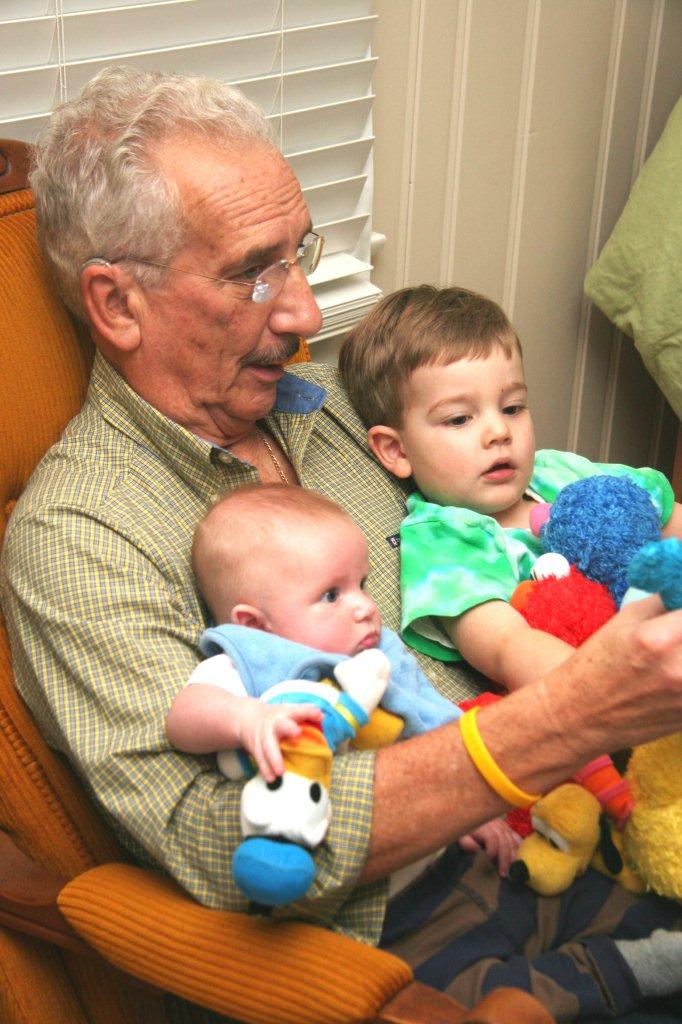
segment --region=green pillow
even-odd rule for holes
[[[678,415],[682,419],[682,100],[678,100],[661,137],[634,185],[623,212],[597,261],[587,274],[584,287],[588,297],[622,330],[633,338],[647,368]]]

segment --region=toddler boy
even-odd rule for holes
[[[552,670],[572,653],[571,646],[530,626],[508,602],[518,583],[528,577],[542,548],[530,529],[530,511],[536,501],[553,501],[566,483],[600,473],[630,477],[648,491],[666,534],[681,534],[682,516],[667,479],[655,470],[596,464],[570,453],[536,450],[518,337],[499,305],[467,289],[405,288],[383,299],[346,339],[338,361],[345,388],[368,430],[368,443],[379,462],[395,476],[415,483],[400,532],[401,558],[402,636],[409,645],[442,660],[465,659],[505,689],[516,689]],[[659,930],[639,944],[622,940],[648,935],[658,924],[669,928],[677,913],[666,901],[623,900],[622,893],[591,872],[561,898],[576,907],[598,941],[573,935],[569,957],[537,958],[534,969],[552,976],[552,997],[545,1000],[559,1020],[626,1011],[633,1005],[633,973],[642,995],[676,991],[682,987],[682,935]],[[496,883],[485,913],[480,916],[467,904],[471,921],[488,930],[488,961],[468,935],[453,937],[446,960],[420,960],[418,976],[466,1002],[490,985],[491,977],[521,986],[535,984],[526,961],[514,963],[516,956],[539,943],[535,929],[550,902],[538,901],[523,925],[527,906]],[[387,916],[383,944],[401,954],[402,921],[416,922],[403,893]],[[605,985],[603,989],[574,965],[587,955]],[[559,914],[549,947],[559,945],[563,911]],[[654,979],[647,961],[667,967]],[[613,913],[612,893],[628,911]],[[443,948],[443,937],[434,935],[434,949]],[[542,998],[543,980],[535,994]]]

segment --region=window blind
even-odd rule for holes
[[[375,60],[370,49],[375,20],[371,0],[39,0],[2,0],[0,7],[0,136],[32,142],[55,104],[76,95],[95,72],[112,63],[219,78],[237,86],[262,107],[273,123],[274,133],[301,182],[315,228],[326,238],[325,254],[311,282],[325,318],[319,338],[347,331],[381,295],[370,279],[372,180],[372,76]]]

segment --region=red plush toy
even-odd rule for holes
[[[511,600],[511,605],[525,617],[531,627],[550,633],[577,648],[599,628],[614,615],[617,609],[613,597],[604,585],[588,579],[572,565],[568,576],[559,578],[550,577],[540,581],[527,581],[519,585]]]

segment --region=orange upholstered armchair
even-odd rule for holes
[[[475,1021],[501,1024],[551,1020],[535,1001],[519,992],[498,993],[467,1014],[450,999],[413,982],[410,968],[398,958],[321,929],[299,923],[277,924],[260,918],[202,908],[167,879],[133,866],[96,813],[67,765],[46,746],[14,688],[6,635],[0,622],[0,1019],[7,1024],[120,1024],[137,1021],[159,1024],[166,1020],[161,996],[168,991],[235,1019],[256,1024],[334,1024],[368,1021],[436,1022]],[[0,143],[0,543],[11,508],[40,457],[82,402],[92,355],[86,330],[73,322],[52,289],[37,247],[32,197],[26,185],[27,150],[20,143]]]

